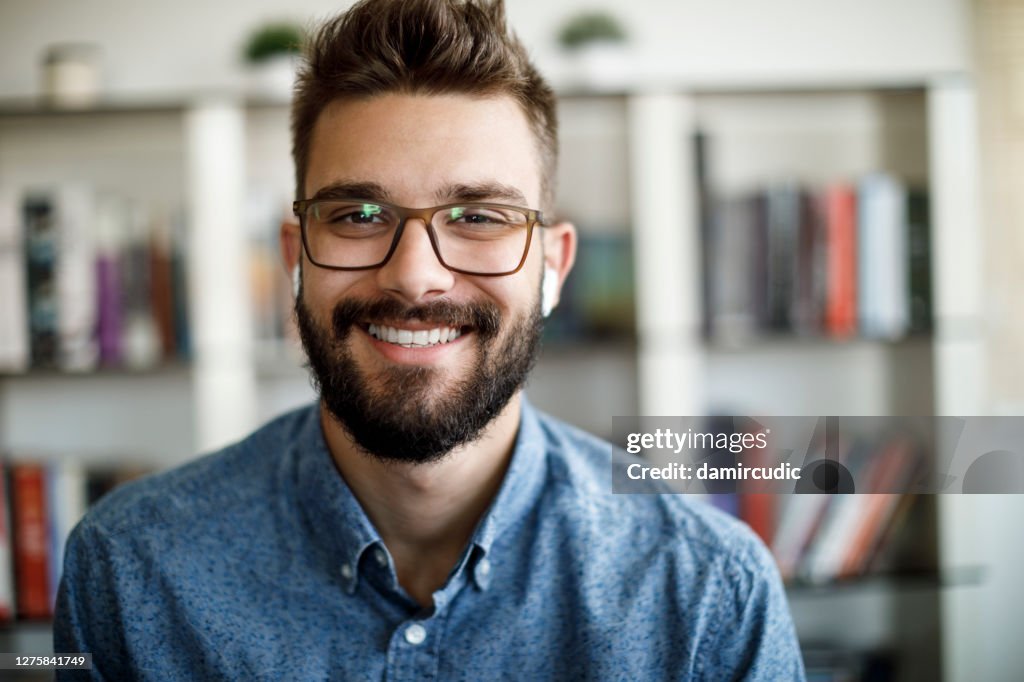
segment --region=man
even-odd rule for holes
[[[226,450],[115,492],[91,511],[69,540],[55,633],[55,651],[93,653],[93,677],[109,679],[695,679],[801,679],[804,673],[782,589],[767,551],[739,524],[679,495],[611,495],[610,446],[534,410],[519,391],[536,355],[541,325],[574,261],[574,227],[549,222],[557,142],[554,98],[505,26],[503,5],[437,0],[365,0],[321,29],[311,42],[292,108],[298,221],[281,227],[281,252],[296,281],[296,316],[320,397],[318,405],[286,415]]]

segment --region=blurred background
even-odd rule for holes
[[[508,0],[510,21],[560,95],[561,151],[557,214],[580,228],[580,254],[527,392],[540,407],[600,435],[610,435],[612,415],[1019,415],[1024,409],[1024,308],[1016,298],[1024,289],[1024,2],[1013,0],[769,0],[588,3]],[[307,25],[350,4],[307,0],[128,2],[109,0],[3,0],[0,4],[0,446],[6,475],[0,547],[0,651],[45,653],[63,537],[89,503],[128,477],[178,464],[241,437],[267,419],[313,398],[290,323],[290,286],[279,262],[275,233],[294,196],[287,118],[294,45]],[[887,496],[856,530],[835,530],[835,504],[794,509],[785,498],[724,504],[753,525],[779,557],[809,669],[820,680],[1016,680],[1024,677],[1024,650],[1019,645],[1024,595],[1017,573],[1024,560],[1024,500],[1018,495]],[[823,554],[839,570],[811,570]]]

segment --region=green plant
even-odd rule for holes
[[[591,43],[599,42],[618,43],[627,41],[625,32],[617,20],[609,14],[604,12],[584,12],[569,19],[560,31],[558,39],[560,44],[567,49],[575,49]]]
[[[245,46],[245,54],[246,60],[252,63],[258,63],[282,54],[299,54],[303,40],[303,30],[297,25],[285,22],[279,22],[262,26],[253,33]]]

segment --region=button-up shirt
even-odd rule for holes
[[[429,609],[419,605],[400,585],[387,547],[335,466],[324,439],[317,405],[282,416],[239,443],[179,468],[124,486],[106,497],[80,523],[68,541],[55,625],[55,652],[92,652],[93,671],[65,672],[66,678],[180,680],[663,680],[804,679],[800,653],[779,577],[767,550],[746,526],[685,495],[612,494],[612,466],[624,466],[609,444],[538,412],[524,400],[516,442],[502,486]]]

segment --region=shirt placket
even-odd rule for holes
[[[390,682],[402,682],[414,680],[428,680],[437,678],[444,636],[451,611],[448,607],[451,601],[466,585],[465,573],[458,569],[447,585],[433,595],[434,605],[433,609],[421,609],[396,625],[392,631],[388,643],[384,679]],[[374,565],[373,570],[393,589],[397,584],[386,551],[378,545],[370,553]]]
[[[448,610],[436,611],[431,617],[423,619],[412,618],[401,623],[395,628],[389,641],[385,679],[389,682],[404,682],[408,681],[436,679],[437,675],[442,642],[448,616]]]

